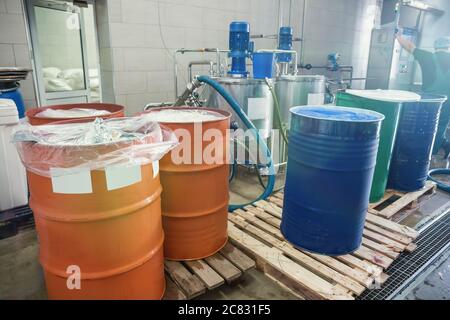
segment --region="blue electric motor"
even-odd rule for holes
[[[232,76],[243,77],[247,77],[249,73],[247,72],[246,67],[246,59],[251,56],[252,48],[252,42],[250,42],[250,27],[249,23],[245,22],[233,22],[230,24],[229,45],[229,49],[230,51],[229,56],[232,60],[231,70],[227,73]]]
[[[292,50],[293,44],[293,29],[290,27],[281,27],[279,31],[279,38],[278,49],[281,50]],[[290,63],[292,60],[292,54],[286,53],[281,53],[277,55],[277,61],[280,63]]]
[[[25,116],[25,105],[21,94],[19,88],[20,86],[18,82],[0,82],[0,98],[3,99],[10,99],[14,101],[17,107],[19,115],[19,118],[24,118]]]

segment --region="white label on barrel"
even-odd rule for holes
[[[323,93],[309,93],[308,96],[308,105],[323,105],[324,103],[325,98]]]
[[[153,164],[153,178],[156,178],[158,176],[159,172],[159,161],[154,161]]]
[[[264,98],[248,98],[248,116],[250,120],[263,120],[269,118],[271,105],[269,100],[270,99],[262,97]]]
[[[107,188],[110,191],[126,187],[132,185],[141,181],[142,180],[141,173],[141,168],[138,164],[134,166],[116,166],[106,167],[105,169]]]
[[[70,169],[54,168],[50,168],[51,179],[52,183],[52,188],[54,193],[65,194],[88,194],[93,192],[92,190],[91,173],[88,169],[74,173]]]

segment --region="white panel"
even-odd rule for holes
[[[249,98],[248,101],[248,116],[250,120],[260,120],[265,119],[269,117],[271,105],[271,101],[267,98]]]
[[[137,183],[142,180],[141,173],[141,166],[112,166],[105,169],[106,180],[107,184],[107,189],[110,191],[126,187]]]
[[[77,173],[70,173],[64,174],[64,172],[69,172],[71,171],[59,168],[51,168],[50,172],[52,176],[51,178],[52,182],[53,192],[63,194],[87,194],[92,193],[92,187],[91,174],[89,170],[82,171]]]

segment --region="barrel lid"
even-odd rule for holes
[[[421,96],[415,93],[407,91],[395,90],[383,90],[377,89],[379,90],[346,90],[346,93],[356,96],[373,100],[397,103],[412,102],[416,102],[421,100]]]
[[[384,120],[384,115],[373,111],[362,109],[344,107],[328,106],[302,106],[291,108],[290,111],[292,114],[320,120],[325,120],[347,122],[376,122]]]

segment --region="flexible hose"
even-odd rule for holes
[[[206,83],[219,93],[227,102],[243,122],[247,128],[251,129],[255,136],[257,140],[259,145],[263,148],[263,152],[269,157],[269,162],[268,166],[270,171],[269,180],[266,188],[262,194],[255,200],[251,202],[246,204],[237,205],[229,204],[229,210],[232,211],[243,208],[246,206],[250,205],[257,201],[261,200],[266,199],[272,194],[275,184],[275,172],[270,152],[265,141],[260,136],[258,131],[254,125],[244,112],[240,106],[230,94],[217,82],[207,76],[199,76],[197,79],[199,82]]]
[[[450,173],[450,169],[434,169],[429,172],[428,179],[436,183],[439,189],[440,189],[446,192],[450,193],[450,186],[448,183],[446,184],[441,181],[440,181],[433,177],[433,175],[449,175]]]

